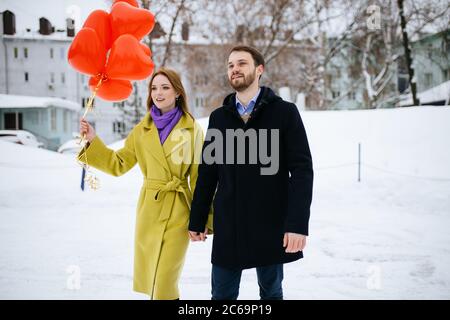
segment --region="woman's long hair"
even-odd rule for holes
[[[152,85],[154,78],[158,75],[162,75],[166,77],[174,88],[175,92],[180,95],[176,101],[176,106],[179,106],[182,110],[185,113],[193,118],[189,111],[186,93],[180,77],[177,72],[171,69],[165,68],[161,68],[153,74],[149,83],[148,92],[147,107],[147,111],[149,111],[154,103],[151,96]]]

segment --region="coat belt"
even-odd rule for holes
[[[144,179],[144,184],[146,188],[154,190],[158,190],[155,195],[154,200],[159,201],[163,200],[163,206],[158,220],[167,220],[170,216],[173,207],[174,197],[169,197],[168,193],[177,192],[181,193],[185,199],[190,211],[190,199],[188,193],[188,191],[190,195],[189,185],[187,179],[180,179],[174,176],[171,180]]]

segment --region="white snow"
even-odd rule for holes
[[[412,108],[385,110],[301,112],[309,138],[315,169],[314,197],[311,212],[310,231],[304,259],[285,265],[284,293],[287,299],[450,299],[450,293],[450,232],[450,147],[450,107],[413,107]],[[74,158],[49,151],[0,142],[0,299],[148,299],[145,295],[132,292],[133,247],[135,211],[141,180],[138,166],[119,179],[96,171],[102,183],[99,190],[81,192],[79,187],[81,171]],[[180,285],[183,299],[210,299],[210,261],[211,237],[204,243],[191,243]],[[245,270],[242,278],[240,299],[259,299],[255,270]],[[362,182],[357,182],[358,142],[362,143]],[[68,286],[76,276],[71,270],[80,270],[80,289],[71,291]],[[201,119],[202,126],[207,125],[207,119]],[[117,142],[116,149],[124,142]]]
[[[75,102],[59,98],[51,97],[42,97],[28,96],[18,95],[0,94],[0,108],[45,108],[53,106],[67,109],[77,111],[81,110],[81,106]]]

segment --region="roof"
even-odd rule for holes
[[[417,38],[411,41],[412,43],[416,43],[421,42],[432,39],[433,38],[439,38],[444,37],[450,34],[450,28],[445,29],[447,30],[443,30],[439,32],[427,33],[423,34],[419,34]]]
[[[75,111],[81,110],[81,106],[78,103],[71,101],[53,97],[36,97],[32,96],[12,95],[0,94],[0,109],[5,108],[43,108],[54,107],[67,109]]]
[[[450,80],[439,85],[419,93],[417,94],[421,104],[427,104],[440,101],[450,101]],[[412,97],[411,94],[400,95],[401,101],[397,104],[400,106],[408,106],[413,105]]]
[[[24,31],[19,31],[15,33],[17,34],[11,35],[2,35],[2,37],[6,40],[45,40],[52,41],[67,42],[69,43],[73,41],[74,37],[69,37],[66,35],[66,31],[62,32],[54,32],[48,35],[43,35],[41,34],[37,31],[32,31],[28,32]]]

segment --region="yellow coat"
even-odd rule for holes
[[[148,112],[141,122],[135,126],[128,136],[122,149],[114,151],[106,147],[100,138],[95,137],[87,147],[86,152],[88,165],[115,176],[119,176],[130,170],[138,162],[144,178],[137,207],[135,238],[134,281],[133,289],[138,292],[147,293],[151,299],[179,299],[178,283],[189,243],[188,228],[191,201],[198,174],[198,161],[200,157],[203,140],[202,128],[188,114],[184,113],[162,146],[160,141],[158,131]],[[84,150],[77,156],[80,161],[85,162]],[[212,215],[210,215],[207,226],[211,229]]]

